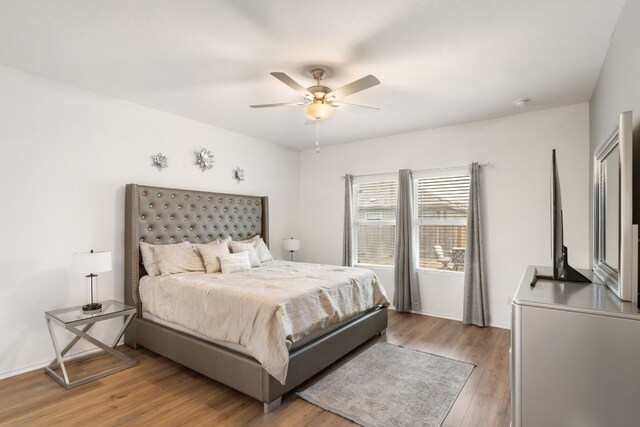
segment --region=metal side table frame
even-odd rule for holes
[[[45,368],[45,372],[66,389],[73,388],[125,369],[135,366],[138,362],[119,351],[115,348],[136,313],[135,308],[113,300],[103,302],[103,308],[101,312],[89,314],[82,313],[81,306],[47,312],[45,314],[46,321],[56,355],[55,359]],[[123,364],[101,371],[70,382],[66,366],[91,358],[105,354],[109,354],[121,360]],[[109,346],[87,333],[96,322],[124,316],[124,322],[112,343]],[[82,339],[89,342],[103,351],[65,360],[64,356]],[[53,323],[76,335],[66,347],[60,351],[60,346],[54,332]],[[59,367],[62,372],[62,376],[53,370]]]

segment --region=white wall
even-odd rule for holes
[[[0,191],[3,201],[0,208],[0,323],[2,327],[0,343],[0,378],[35,367],[53,358],[54,354],[44,321],[43,311],[85,303],[85,279],[69,272],[71,253],[90,249],[114,251],[114,271],[100,275],[100,299],[123,299],[124,227],[124,185],[134,183],[269,196],[272,252],[280,257],[280,238],[296,235],[298,222],[298,152],[180,117],[40,78],[0,65]],[[216,157],[214,168],[204,173],[194,166],[194,150],[208,147]],[[159,172],[150,166],[150,155],[159,151],[169,156],[169,168]],[[241,166],[246,172],[246,181],[240,184],[232,179],[232,169]]]
[[[579,104],[570,106],[469,124],[357,142],[344,145],[324,147],[318,156],[312,149],[300,153],[300,237],[303,245],[297,259],[311,262],[341,263],[344,182],[339,178],[346,173],[359,174],[390,172],[403,168],[420,169],[465,165],[474,161],[491,163],[484,171],[484,211],[487,270],[492,325],[506,327],[510,326],[510,308],[506,301],[512,296],[527,264],[550,265],[549,220],[549,196],[551,149],[557,148],[565,219],[565,242],[569,248],[570,263],[575,267],[589,267],[588,231],[589,205],[589,104]],[[425,271],[419,273],[423,312],[461,320],[463,274]],[[389,269],[376,269],[391,298],[393,293],[393,271]]]
[[[621,113],[632,109],[634,117],[634,128],[640,127],[640,56],[637,51],[640,46],[640,27],[637,20],[640,15],[640,0],[626,0],[613,34],[610,43],[595,89],[590,102],[590,112],[591,148],[592,154],[603,140]]]
[[[634,140],[634,188],[640,188],[640,56],[637,52],[640,46],[640,27],[637,20],[640,15],[640,0],[626,0],[615,29],[594,91],[590,103],[590,140],[591,156],[602,142],[613,125],[618,120],[620,113],[631,110],[633,114]],[[634,223],[640,223],[640,197],[634,197]],[[593,165],[590,160],[591,170]],[[634,193],[639,194],[637,189]]]

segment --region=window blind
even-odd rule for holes
[[[394,265],[395,247],[396,213],[397,193],[397,180],[387,180],[374,182],[358,183],[354,185],[355,211],[356,223],[354,229],[356,234],[355,243],[355,259],[357,264],[365,264],[390,266]]]
[[[419,228],[419,267],[426,268],[463,271],[466,240],[466,227],[470,177],[466,175],[454,176],[420,178],[416,180],[417,227]]]

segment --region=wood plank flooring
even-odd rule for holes
[[[351,422],[299,399],[292,392],[284,397],[282,406],[271,414],[263,415],[261,403],[144,349],[133,350],[123,346],[123,351],[140,361],[137,366],[74,389],[66,391],[40,370],[33,371],[0,381],[0,425],[73,426],[77,425],[112,426],[130,425],[167,426],[189,425],[200,426],[354,426]],[[390,312],[387,333],[381,338],[391,343],[476,364],[473,372],[444,422],[444,426],[510,426],[510,409],[508,359],[510,332],[503,329],[466,326],[459,322],[434,317]],[[103,356],[75,366],[76,373],[89,369],[98,369],[113,360]]]

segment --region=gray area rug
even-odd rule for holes
[[[473,370],[474,365],[382,342],[378,342],[303,391],[296,393],[299,397],[311,403],[364,426],[376,427],[389,426],[440,426]]]

